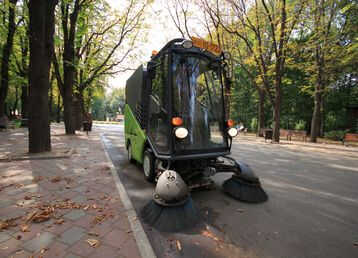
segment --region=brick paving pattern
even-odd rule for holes
[[[88,136],[81,132],[74,136],[66,136],[62,125],[51,125],[53,153],[60,149],[73,149],[73,153],[69,158],[17,160],[8,162],[0,161],[0,257],[64,257],[68,258],[85,257],[126,257],[134,258],[140,256],[127,216],[114,182],[98,133],[92,131]],[[6,132],[0,132],[0,159],[10,153],[18,155],[27,151],[27,129],[17,129]]]

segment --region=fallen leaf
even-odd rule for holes
[[[92,232],[88,232],[88,235],[93,236],[99,237],[98,236],[100,235],[98,233]]]
[[[99,243],[99,240],[93,239],[87,239],[86,241],[90,246],[96,248],[94,247],[98,247]]]
[[[27,223],[31,222],[37,213],[37,211],[34,211],[29,214],[28,215],[25,221],[27,222],[25,223]]]
[[[181,244],[179,240],[176,240],[176,245],[178,250],[181,251],[182,249]]]
[[[24,250],[18,250],[14,253],[17,255],[24,253]]]
[[[22,184],[15,184],[15,188],[20,188],[26,185]]]
[[[40,253],[43,254],[48,250],[48,248],[45,248],[41,249]]]
[[[38,176],[34,177],[32,181],[35,183],[39,182],[43,180],[43,177],[41,176]]]
[[[8,229],[8,228],[17,226],[16,220],[22,217],[14,217],[16,218],[12,218],[5,220],[0,220],[0,230]]]
[[[6,246],[1,246],[0,248],[1,250],[5,250],[9,248]]]
[[[54,224],[60,225],[64,223],[64,219],[59,219],[55,221]]]
[[[208,231],[204,231],[201,233],[204,237],[205,236],[212,239],[216,241],[220,241],[219,240],[216,236],[212,235],[214,234]]]
[[[98,215],[94,218],[93,223],[95,224],[103,222],[105,220],[106,216],[105,214],[100,214],[102,215]]]
[[[24,199],[27,200],[31,200],[33,198],[30,196],[25,196]]]
[[[55,177],[50,180],[52,183],[56,183],[61,181],[63,179],[59,176],[57,176]]]
[[[30,232],[29,227],[29,225],[25,224],[26,225],[21,225],[20,228],[22,232]]]
[[[88,210],[90,206],[91,205],[87,205],[83,207],[83,210]]]
[[[93,204],[92,207],[93,209],[97,209],[97,208],[96,204]]]
[[[64,179],[68,185],[69,184],[74,181],[73,180],[73,179],[66,177]]]

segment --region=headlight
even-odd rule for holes
[[[182,46],[187,49],[194,47],[193,46],[193,42],[189,40],[185,40],[182,42]]]
[[[238,133],[238,130],[235,128],[230,128],[228,131],[229,136],[232,137],[236,137]]]
[[[188,130],[186,128],[182,127],[179,127],[175,129],[175,136],[180,139],[182,139],[186,138],[188,134]]]

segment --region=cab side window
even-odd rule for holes
[[[168,55],[164,55],[157,61],[158,63],[151,72],[152,72],[151,89],[151,93],[149,101],[149,135],[153,143],[157,149],[161,153],[169,153],[169,129],[168,104],[168,84],[167,80],[168,74]]]

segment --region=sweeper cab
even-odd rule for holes
[[[191,38],[191,40],[175,39],[166,44],[158,53],[153,53],[151,60],[138,68],[128,80],[126,86],[125,125],[125,141],[129,161],[135,161],[142,165],[145,179],[156,184],[156,188],[153,195],[153,202],[160,207],[171,207],[183,205],[188,202],[191,189],[211,186],[213,182],[210,177],[217,173],[231,173],[232,177],[224,183],[223,188],[230,196],[243,201],[256,203],[266,201],[268,197],[261,187],[259,179],[247,165],[239,162],[230,157],[232,140],[238,133],[233,121],[229,119],[229,111],[228,94],[232,80],[231,61],[230,54],[222,51],[218,46],[197,38]],[[144,212],[147,222],[153,223],[155,215]]]

